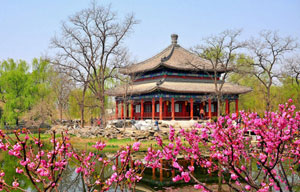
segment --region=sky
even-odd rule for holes
[[[113,10],[118,13],[119,18],[129,13],[134,13],[136,18],[140,21],[134,28],[134,32],[126,39],[125,43],[129,50],[133,60],[140,61],[148,58],[161,51],[171,43],[170,34],[175,33],[179,35],[178,42],[182,47],[189,48],[201,43],[204,38],[212,34],[217,34],[228,29],[243,29],[242,39],[246,39],[252,36],[256,36],[261,30],[274,30],[278,31],[280,35],[285,36],[289,35],[300,40],[300,1],[296,0],[208,0],[204,1],[200,0],[99,0],[97,4],[106,5],[111,4]],[[49,48],[50,40],[56,33],[59,33],[62,21],[66,21],[68,17],[85,8],[90,5],[90,1],[86,0],[0,0],[0,61],[5,59],[12,58],[17,60],[21,59],[30,62],[35,57],[39,57],[46,54],[54,54],[53,50]]]

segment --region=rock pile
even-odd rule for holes
[[[150,121],[141,121],[137,122],[133,121],[126,121],[125,123],[126,125],[124,129],[124,121],[112,121],[107,124],[106,128],[102,128],[94,126],[87,126],[83,128],[79,128],[65,125],[58,125],[54,126],[48,131],[45,133],[52,133],[55,129],[56,133],[68,131],[69,134],[84,138],[92,138],[101,137],[109,139],[120,139],[129,138],[136,141],[144,141],[155,140],[155,136],[159,135],[163,137],[168,137],[168,129],[159,131],[155,129],[154,122]]]

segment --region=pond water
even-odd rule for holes
[[[193,187],[183,187],[188,185],[183,182],[172,182],[172,171],[163,171],[163,179],[161,183],[160,176],[160,172],[157,168],[153,176],[153,169],[146,169],[143,176],[143,179],[137,184],[136,191],[143,192],[147,192],[160,190],[164,191],[170,189],[179,188],[179,191],[192,191]],[[19,166],[17,158],[1,153],[0,154],[1,169],[5,171],[5,178],[4,178],[7,183],[11,183],[17,178],[20,183],[21,187],[26,189],[29,191],[35,191],[31,185],[30,181],[26,177],[16,173],[15,168]],[[75,172],[75,167],[71,166],[68,166],[63,176],[59,186],[59,191],[77,192],[84,191],[82,181],[82,177]],[[206,170],[200,167],[195,167],[194,176],[201,181],[212,185],[218,183],[218,178],[216,173],[211,174],[207,174]],[[113,172],[111,167],[107,167],[104,172],[105,174],[102,176],[105,178],[109,177]],[[294,182],[300,183],[299,172],[295,178]],[[294,191],[300,191],[300,187],[296,187]],[[164,163],[164,167],[168,167],[168,163]],[[184,163],[188,164],[191,162],[186,162]],[[192,186],[192,183],[187,184]],[[110,191],[114,191],[112,188]],[[177,172],[174,173],[177,174]]]

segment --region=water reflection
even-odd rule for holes
[[[170,165],[168,162],[164,162],[164,169],[162,173],[162,177],[159,169],[152,170],[154,169],[147,168],[144,173],[143,178],[140,183],[137,183],[136,187],[136,191],[145,192],[150,192],[164,189],[167,187],[179,188],[188,185],[182,181],[174,183],[171,178],[180,173],[175,170],[172,170]],[[10,184],[17,178],[20,183],[20,187],[28,190],[29,191],[36,191],[33,187],[28,179],[23,175],[17,174],[15,170],[19,165],[18,162],[20,160],[15,157],[11,156],[0,153],[1,168],[5,173],[5,181]],[[73,165],[69,165],[63,174],[62,179],[58,188],[59,192],[60,191],[72,192],[85,191],[84,188],[82,176],[77,174]],[[204,168],[199,167],[195,166],[194,176],[202,182],[210,184],[218,184],[218,177],[216,173],[208,174]],[[103,179],[110,177],[113,171],[109,166],[105,168],[104,174],[100,177]],[[297,174],[293,174],[289,173],[291,175],[289,179],[295,183],[300,183],[299,171]],[[191,163],[182,161],[181,164],[187,166]],[[293,188],[297,191],[300,190],[300,186]],[[254,175],[258,170],[257,168],[254,171]],[[99,169],[100,169],[101,165],[98,165]],[[112,189],[108,191],[116,191]],[[128,191],[127,189],[122,191]],[[192,183],[187,184],[191,185]]]

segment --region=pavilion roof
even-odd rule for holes
[[[146,60],[139,63],[128,66],[120,69],[121,73],[129,75],[154,70],[161,66],[173,69],[193,71],[213,71],[212,64],[207,60],[198,56],[198,55],[191,52],[183,48],[178,44],[177,45],[177,40],[178,36],[174,34],[170,37],[172,37],[172,44],[159,53],[152,57]],[[222,72],[226,71],[222,67],[216,70]]]
[[[116,87],[107,91],[106,94],[110,95],[111,96],[125,96],[125,95],[129,96],[131,95],[146,94],[157,90],[178,93],[189,93],[204,94],[208,94],[215,93],[215,84],[213,83],[186,82],[185,82],[164,81],[160,83],[156,82],[152,82],[141,84],[136,84],[125,86],[126,85]],[[223,84],[222,93],[225,94],[241,94],[246,93],[252,91],[252,89],[251,88],[235,84],[229,83],[225,83]],[[217,85],[220,86],[220,84]]]

